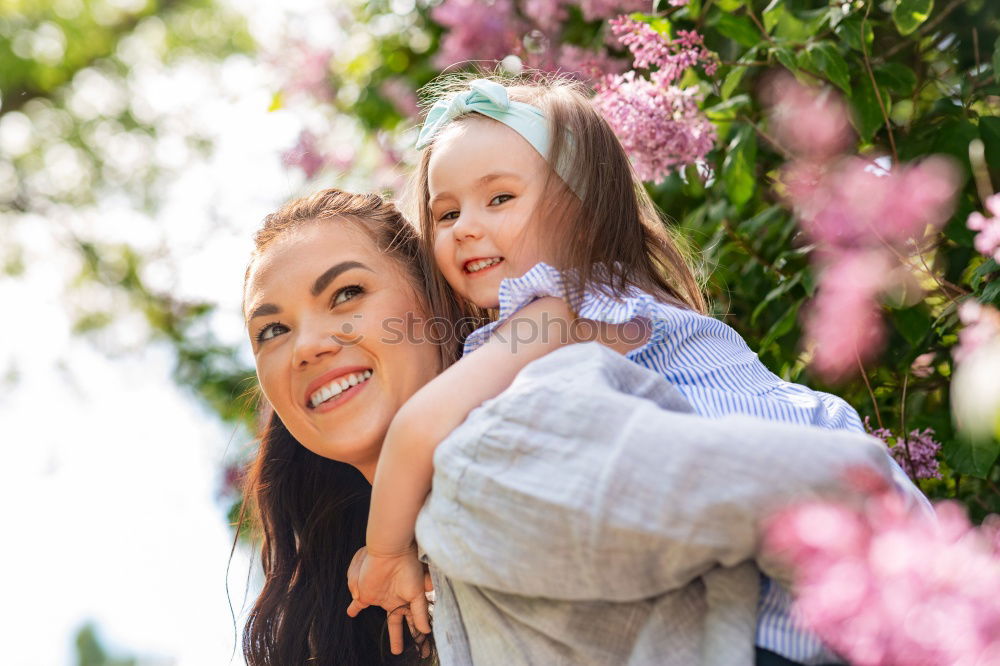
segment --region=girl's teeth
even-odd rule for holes
[[[468,272],[473,273],[500,262],[500,258],[493,258],[489,259],[481,260],[472,263],[467,267]]]

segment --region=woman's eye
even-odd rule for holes
[[[340,289],[335,292],[331,301],[331,307],[334,307],[355,298],[364,292],[364,289],[359,285],[349,285]]]
[[[287,327],[279,322],[273,322],[266,325],[260,329],[256,336],[256,340],[258,343],[262,343],[274,338],[288,331]]]
[[[514,197],[510,194],[501,194],[492,198],[490,202],[491,206],[499,205],[508,201]]]

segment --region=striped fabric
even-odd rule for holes
[[[647,344],[629,353],[629,359],[660,374],[679,389],[699,415],[716,416],[737,413],[779,421],[862,432],[864,428],[856,411],[841,398],[783,380],[768,370],[734,329],[713,318],[657,301],[648,294],[637,290],[624,299],[598,293],[586,293],[578,307],[580,317],[615,324],[624,323],[636,318],[644,318],[652,324],[651,336]],[[794,661],[809,664],[836,662],[836,657],[826,649],[814,635],[798,627],[791,617],[791,595],[781,586],[763,576],[758,610],[757,645]],[[538,298],[548,296],[562,297],[565,292],[560,271],[541,262],[520,278],[503,280],[500,289],[500,313],[497,321],[476,330],[465,341],[465,354],[483,345],[495,328],[524,306]]]

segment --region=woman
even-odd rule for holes
[[[343,612],[350,600],[344,577],[353,554],[363,545],[373,471],[383,436],[394,413],[413,392],[436,374],[454,351],[454,345],[431,342],[422,329],[429,307],[424,292],[416,235],[397,210],[376,195],[357,195],[328,190],[290,204],[268,217],[255,238],[256,249],[246,275],[244,307],[261,389],[276,412],[270,414],[247,484],[247,495],[260,520],[265,585],[249,616],[244,635],[244,651],[248,664],[395,664],[384,645],[385,613],[373,608],[354,621]],[[333,392],[333,381],[342,379],[348,387],[337,386],[338,395],[315,407],[310,402],[317,390]],[[398,663],[415,660],[412,653]]]
[[[885,450],[866,437],[737,418],[708,420],[691,415],[680,393],[654,375],[597,345],[570,346],[532,364],[509,390],[470,416],[437,451],[434,490],[421,516],[417,532],[437,571],[436,634],[444,663],[752,663],[758,572],[748,561],[756,555],[756,523],[769,501],[838,491],[838,470],[848,464],[862,465],[886,478],[892,475]],[[250,665],[317,663],[360,664],[392,663],[380,635],[386,615],[371,608],[354,621],[344,614],[351,599],[344,577],[353,554],[362,545],[372,478],[384,434],[399,407],[451,359],[454,339],[430,328],[429,312],[455,312],[453,305],[427,302],[414,233],[394,208],[377,197],[328,190],[289,205],[266,219],[247,273],[244,306],[262,392],[274,409],[247,487],[263,528],[264,588],[251,613],[244,635],[244,651]],[[402,660],[419,660],[419,650],[411,649]],[[774,461],[762,475],[760,460]],[[774,493],[775,478],[781,479],[782,493]]]

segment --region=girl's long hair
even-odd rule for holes
[[[540,238],[564,276],[569,305],[575,307],[584,290],[598,288],[614,296],[625,296],[630,288],[638,288],[658,298],[703,313],[708,309],[690,260],[691,252],[683,239],[665,224],[610,126],[592,106],[586,85],[564,76],[534,73],[516,78],[497,73],[474,72],[449,75],[429,84],[422,92],[429,103],[467,90],[470,79],[488,78],[506,86],[511,99],[531,104],[541,109],[550,124],[551,136],[548,165],[565,164],[561,171],[571,182],[566,182],[550,167],[545,187],[546,197],[535,217],[546,222]],[[433,141],[423,152],[409,189],[410,214],[418,218],[425,257],[433,257],[434,220],[429,207],[428,167],[434,147]],[[433,297],[445,299],[451,290],[430,259],[425,259],[431,269]]]
[[[243,633],[243,652],[249,666],[296,666],[305,664],[359,666],[419,663],[434,658],[408,638],[403,656],[395,657],[389,653],[385,624],[386,614],[379,608],[367,608],[354,620],[345,614],[351,599],[345,576],[354,553],[364,544],[371,492],[370,484],[354,466],[318,456],[300,444],[266,403],[262,407],[259,449],[244,482],[245,510],[249,512],[260,538],[264,585],[249,614]],[[291,202],[267,218],[255,238],[255,258],[285,232],[309,223],[354,224],[369,234],[378,250],[397,261],[418,295],[426,291],[416,231],[394,207],[375,194],[361,195],[331,189]],[[441,359],[443,366],[455,360],[457,341],[441,344]],[[435,312],[432,298],[418,305],[426,312]]]

